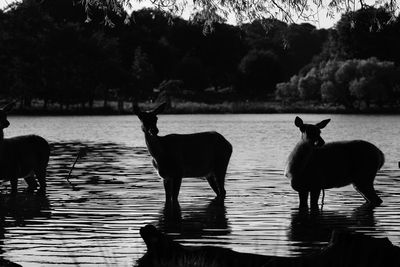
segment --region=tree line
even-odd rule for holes
[[[400,54],[398,50],[400,23],[385,9],[366,8],[345,14],[333,29],[317,29],[309,23],[290,24],[274,19],[260,19],[238,26],[229,25],[222,19],[214,21],[212,27],[206,27],[206,18],[199,13],[186,20],[156,9],[144,9],[123,15],[110,12],[107,16],[114,25],[104,25],[104,12],[91,9],[90,17],[82,6],[69,0],[26,0],[13,4],[0,12],[0,95],[4,98],[19,99],[24,106],[29,106],[34,99],[41,99],[45,107],[51,103],[60,103],[66,107],[73,105],[92,106],[94,101],[101,99],[106,104],[109,100],[130,101],[150,100],[160,96],[207,102],[254,99],[305,100],[319,100],[359,107],[361,101],[372,103],[396,99],[398,64]],[[349,78],[337,78],[339,69]],[[376,89],[386,92],[376,94]]]
[[[377,111],[383,108],[396,109],[400,103],[400,52],[398,48],[400,44],[400,17],[393,17],[386,9],[370,7],[345,14],[330,33],[321,53],[313,57],[312,61],[301,69],[298,74],[294,75],[287,81],[277,84],[276,97],[284,101],[301,100],[320,101],[332,104],[341,105],[348,109],[365,110],[374,107]]]

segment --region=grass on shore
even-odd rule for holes
[[[400,106],[383,108],[373,107],[363,110],[351,109],[347,109],[343,106],[339,105],[335,105],[317,102],[307,102],[303,101],[291,102],[284,102],[272,100],[260,101],[253,100],[249,101],[226,101],[219,103],[209,103],[179,100],[172,101],[164,113],[169,114],[251,114],[274,113],[341,113],[345,114],[349,113],[353,114],[360,113],[385,113],[400,114]],[[109,101],[106,106],[103,101],[99,100],[94,102],[92,107],[79,105],[71,105],[67,108],[56,103],[49,106],[45,109],[40,101],[36,101],[28,108],[21,108],[17,103],[17,107],[13,110],[13,114],[28,115],[106,115],[129,114],[133,114],[132,107],[132,103],[126,101],[119,105],[117,101]],[[140,102],[139,105],[143,110],[150,110],[159,104],[152,102]]]

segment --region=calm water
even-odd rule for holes
[[[400,172],[396,163],[400,160],[400,138],[399,116],[307,115],[302,116],[306,122],[315,122],[330,117],[332,121],[322,133],[326,141],[361,138],[373,142],[386,153],[386,163],[376,179],[376,187],[384,202],[382,206],[373,210],[363,207],[363,199],[351,186],[326,192],[325,205],[322,214],[312,217],[296,213],[297,195],[282,174],[287,156],[301,135],[293,124],[295,115],[167,115],[159,117],[160,134],[218,130],[233,144],[234,149],[226,181],[227,198],[224,204],[213,202],[214,194],[206,181],[201,179],[184,179],[180,193],[180,210],[171,210],[164,206],[164,191],[162,183],[153,170],[138,119],[132,116],[62,117],[10,117],[11,126],[5,132],[6,136],[34,133],[41,135],[50,141],[53,148],[48,174],[48,190],[47,199],[24,193],[27,184],[21,179],[16,201],[8,197],[9,182],[2,185],[2,207],[7,213],[0,238],[0,252],[3,257],[26,266],[74,265],[79,266],[132,266],[145,253],[145,246],[138,232],[139,228],[149,223],[153,224],[167,232],[183,243],[194,245],[216,245],[231,248],[238,251],[281,256],[295,256],[318,248],[327,243],[332,229],[345,229],[388,238],[396,245],[400,245]],[[67,174],[78,150],[83,146],[88,146],[88,155],[77,163],[71,179],[79,190],[73,191],[64,178]]]

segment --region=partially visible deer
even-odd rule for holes
[[[141,121],[146,143],[148,150],[152,157],[153,166],[157,169],[159,175],[163,180],[166,197],[166,201],[177,201],[181,184],[182,178],[187,177],[206,177],[209,184],[218,197],[224,198],[226,194],[224,186],[226,172],[232,152],[232,145],[220,134],[216,132],[204,132],[189,134],[171,134],[164,136],[158,136],[157,119],[157,115],[165,109],[165,102],[152,111],[143,112],[135,104],[134,109],[135,113]]]
[[[33,175],[35,175],[40,185],[40,192],[45,194],[46,188],[46,171],[49,159],[50,149],[48,142],[42,137],[35,135],[30,135],[18,136],[10,138],[4,138],[4,129],[11,125],[7,119],[7,114],[13,107],[14,103],[10,103],[0,109],[0,179],[6,180],[10,180],[12,193],[15,194],[17,192],[18,178],[24,178],[28,185],[28,190],[33,191],[37,188],[38,185]]]
[[[346,141],[325,143],[320,135],[322,130],[330,121],[330,119],[324,120],[314,125],[310,124],[304,124],[301,118],[296,117],[295,124],[301,131],[301,139],[290,154],[285,171],[285,176],[291,180],[291,185],[294,190],[298,192],[300,201],[300,208],[308,208],[308,197],[309,193],[311,197],[310,203],[312,209],[318,209],[318,201],[321,190],[325,189],[342,187],[352,183],[355,188],[364,198],[369,203],[375,206],[379,205],[383,202],[376,193],[373,184],[377,171],[384,165],[384,154],[374,145],[368,142],[361,140]]]

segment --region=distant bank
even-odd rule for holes
[[[185,101],[173,102],[168,105],[165,114],[246,114],[291,113],[315,113],[346,114],[400,114],[400,106],[382,106],[384,107],[373,106],[361,109],[350,109],[343,106],[323,103],[319,102],[301,101],[294,102],[270,101],[262,101],[251,100],[247,101],[229,101],[218,103],[212,103]],[[91,105],[84,104],[78,105],[69,105],[53,104],[45,106],[34,103],[29,107],[20,107],[13,110],[13,114],[22,115],[124,115],[133,114],[131,102],[108,101],[106,104],[104,101],[96,101]],[[154,102],[139,102],[138,105],[144,109],[150,110],[158,104]]]

